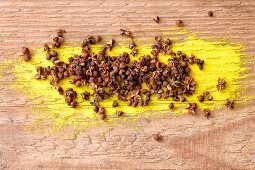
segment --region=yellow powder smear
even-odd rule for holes
[[[241,91],[239,83],[240,75],[245,69],[241,63],[242,51],[242,46],[222,41],[207,41],[200,39],[183,31],[178,34],[184,34],[188,37],[182,42],[174,43],[172,49],[174,52],[181,51],[188,55],[192,53],[197,57],[205,61],[203,71],[199,70],[197,65],[190,66],[192,71],[191,74],[197,83],[194,95],[187,97],[187,102],[197,102],[197,96],[201,94],[206,90],[210,92],[213,97],[213,101],[206,101],[198,105],[199,109],[207,108],[212,109],[218,109],[222,107],[225,100],[228,98],[236,99]],[[35,66],[52,66],[52,62],[45,59],[45,53],[41,47],[33,51],[34,56],[30,62],[26,63],[21,60],[11,62],[13,68],[13,72],[15,76],[15,81],[12,85],[13,88],[24,93],[33,104],[33,112],[38,115],[38,119],[34,125],[44,122],[48,123],[56,129],[60,129],[64,126],[68,125],[72,127],[83,128],[94,125],[98,125],[98,120],[97,116],[93,111],[89,101],[82,101],[80,94],[77,99],[79,106],[75,109],[71,108],[66,104],[63,96],[59,95],[57,91],[49,83],[49,78],[46,80],[35,80],[34,76],[36,73]],[[113,100],[117,100],[116,95],[107,100],[100,102],[100,105],[106,108],[107,118],[106,123],[114,123],[117,119],[115,113],[116,110],[121,110],[125,112],[125,117],[120,119],[123,121],[137,118],[141,113],[147,117],[153,114],[166,113],[161,111],[169,110],[168,106],[170,102],[174,103],[175,108],[172,112],[175,116],[186,112],[185,108],[186,102],[174,102],[170,98],[157,100],[153,96],[149,106],[144,107],[138,106],[137,108],[129,107],[126,103],[119,101],[120,106],[116,108],[112,108],[112,104]],[[56,50],[60,56],[60,60],[67,62],[69,57],[81,54],[81,48],[76,46],[67,45]],[[71,87],[79,94],[86,90],[92,92],[88,86],[78,88],[68,82],[71,79],[65,79],[58,84],[65,89]],[[131,57],[131,61],[136,60],[142,55],[150,54],[151,48],[151,43],[138,46],[139,53],[137,57]],[[111,56],[117,56],[125,51],[130,52],[126,45],[122,44],[114,48],[106,53]],[[224,78],[227,82],[227,86],[225,90],[218,92],[216,86],[218,77]],[[100,44],[91,46],[92,52],[97,53],[102,47]],[[159,54],[159,60],[166,63],[170,56]],[[178,39],[171,34],[165,35],[171,35],[170,39]]]

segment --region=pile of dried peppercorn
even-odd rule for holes
[[[132,42],[129,46],[131,53],[124,52],[118,56],[108,56],[105,50],[111,50],[114,46],[114,41],[113,39],[104,46],[97,54],[91,53],[90,49],[90,45],[98,43],[103,39],[99,36],[89,36],[81,43],[82,51],[82,55],[77,55],[70,57],[68,63],[58,60],[58,54],[54,49],[61,47],[64,40],[63,34],[67,31],[59,29],[57,33],[57,36],[53,38],[53,42],[50,48],[49,44],[44,44],[44,50],[46,54],[46,59],[52,61],[54,66],[44,67],[40,66],[36,68],[37,72],[34,79],[45,79],[49,76],[51,85],[53,85],[60,95],[64,95],[67,105],[76,108],[78,104],[76,100],[78,94],[72,88],[64,89],[57,85],[62,79],[69,77],[73,78],[69,82],[79,87],[87,85],[92,88],[93,93],[86,91],[80,94],[83,100],[91,100],[91,103],[94,107],[94,111],[99,114],[100,119],[106,118],[106,112],[104,108],[100,106],[100,101],[105,100],[115,94],[120,101],[126,102],[128,106],[136,107],[149,105],[152,94],[158,99],[163,98],[165,99],[170,98],[174,101],[186,102],[186,96],[192,95],[196,87],[196,83],[190,75],[191,70],[188,65],[197,64],[201,71],[203,68],[204,61],[192,55],[187,55],[180,51],[174,53],[171,49],[172,41],[169,39],[163,41],[160,36],[155,37],[155,42],[151,45],[151,55],[145,55],[134,61],[130,61],[130,55],[136,56],[138,52],[130,31],[121,29],[121,34],[131,38]],[[186,108],[190,114],[196,114],[197,103],[187,103]],[[167,64],[161,62],[157,59],[159,53],[167,54],[171,56],[168,60]],[[202,102],[205,100],[212,100],[212,96],[206,91],[198,97],[198,101]],[[29,61],[31,57],[28,47],[23,47],[22,52],[25,61]],[[225,88],[225,80],[219,78],[217,86],[218,91]],[[226,106],[232,109],[234,101],[228,100]],[[206,117],[210,117],[210,111],[206,108],[203,112]],[[113,101],[112,107],[118,107],[118,101]],[[116,111],[117,116],[123,115],[123,111]],[[174,108],[173,103],[169,103],[169,110]],[[142,88],[141,83],[146,83],[146,88]]]

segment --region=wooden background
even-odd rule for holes
[[[92,129],[78,135],[72,140],[64,140],[65,133],[58,134],[53,136],[43,136],[39,134],[33,134],[24,128],[24,124],[29,122],[34,118],[29,112],[30,103],[25,97],[7,88],[11,80],[0,85],[0,169],[115,169],[255,169],[255,103],[253,99],[245,104],[241,102],[233,112],[222,110],[213,113],[213,118],[206,121],[204,117],[197,116],[193,117],[188,115],[176,118],[164,119],[139,120],[128,125],[123,128],[118,127],[106,129]],[[152,37],[169,28],[178,19],[183,19],[186,28],[200,37],[206,39],[223,37],[230,41],[244,44],[246,48],[245,54],[255,57],[255,0],[168,0],[146,1],[142,0],[126,1],[117,0],[107,1],[86,1],[76,0],[70,1],[38,0],[0,0],[0,60],[17,57],[21,46],[41,46],[44,42],[48,42],[59,27],[68,30],[66,41],[80,42],[83,36],[89,34],[106,34],[117,35],[120,28],[125,28],[135,33],[135,38]],[[254,58],[247,58],[248,64],[251,68],[250,76],[242,82],[244,88],[249,88],[251,95],[254,91],[254,86],[248,86],[254,79]],[[151,133],[161,132],[165,139],[161,143],[155,142],[151,137]],[[151,19],[157,15],[161,17],[161,22],[158,26]],[[213,18],[206,16],[209,9],[215,13]],[[10,77],[10,71],[6,70],[6,75]],[[134,130],[134,126],[139,128]]]

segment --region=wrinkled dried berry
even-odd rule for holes
[[[27,62],[31,59],[31,57],[29,49],[26,47],[22,47],[22,52],[24,61]]]
[[[186,98],[182,96],[180,96],[179,99],[180,102],[182,102],[186,101]]]
[[[203,110],[204,116],[208,119],[209,118],[211,114],[209,109],[205,109]]]
[[[211,17],[213,16],[213,12],[212,11],[208,11],[208,16]]]
[[[120,29],[120,33],[121,31],[120,35],[125,35],[126,36],[131,37],[131,32],[124,29]]]
[[[136,45],[133,41],[130,45],[129,43],[129,48],[132,49],[137,46]]]
[[[58,86],[55,87],[55,89],[60,93],[58,94],[63,95],[64,93],[64,91],[62,87]]]
[[[224,79],[219,78],[218,81],[217,87],[216,85],[218,91],[220,91],[224,89],[225,89],[226,84],[225,86],[226,83]]]
[[[183,25],[183,21],[181,20],[177,20],[176,23],[177,26],[182,27]]]
[[[200,96],[197,96],[199,102],[203,102],[204,100],[204,96],[202,95],[198,95]]]
[[[190,114],[194,114],[192,115],[196,114],[197,104],[195,103],[189,103],[186,105],[186,109],[188,109],[188,113]]]
[[[138,50],[137,49],[133,49],[130,54],[134,56],[136,56],[138,52]]]
[[[208,97],[209,102],[210,101],[214,99],[213,98],[210,94]]]
[[[157,23],[161,22],[160,21],[160,19],[157,15],[154,19],[153,17],[153,21]]]
[[[82,99],[85,100],[89,100],[90,94],[90,93],[86,91],[82,93],[81,92]]]
[[[76,108],[78,103],[75,101],[71,101],[70,105],[72,108]]]
[[[122,111],[116,111],[116,115],[119,117],[123,115],[125,113]]]
[[[57,36],[59,37],[63,37],[63,34],[67,32],[66,31],[62,29],[59,29],[57,32]]]
[[[234,100],[227,99],[226,103],[225,104],[226,107],[231,109],[234,108]]]
[[[172,103],[170,103],[168,107],[170,108],[168,109],[173,109],[174,108],[174,104]]]
[[[160,133],[155,133],[157,134],[152,134],[153,139],[157,141],[162,141],[163,137]]]
[[[46,42],[44,45],[44,51],[47,52],[50,50],[49,46]]]
[[[111,51],[113,47],[115,41],[112,39],[107,43],[107,46],[109,49]]]
[[[172,44],[171,40],[169,39],[168,38],[165,42],[165,44],[170,45]]]
[[[118,102],[116,100],[112,103],[112,107],[117,107],[118,106]]]

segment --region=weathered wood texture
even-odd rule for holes
[[[215,112],[212,119],[207,120],[199,116],[185,116],[168,119],[154,119],[150,121],[143,119],[121,128],[117,127],[109,129],[95,129],[79,134],[75,140],[64,140],[58,137],[64,134],[49,136],[43,136],[39,134],[33,134],[24,128],[24,124],[32,120],[32,116],[28,113],[29,102],[26,98],[4,87],[0,87],[0,169],[82,169],[140,169],[144,168],[175,169],[255,169],[255,112],[254,100],[246,104],[241,104],[232,112],[223,110]],[[59,27],[68,30],[67,41],[80,41],[85,34],[108,34],[117,35],[120,28],[125,28],[135,32],[135,38],[151,37],[165,30],[178,19],[183,19],[186,28],[203,38],[222,37],[234,42],[246,44],[246,54],[255,56],[255,0],[197,0],[147,1],[140,0],[132,1],[121,1],[117,0],[107,1],[54,1],[50,0],[36,1],[14,1],[0,0],[0,53],[1,59],[17,57],[20,47],[24,45],[33,46],[40,46],[45,42],[50,41],[53,34]],[[161,132],[164,137],[164,141],[157,143],[151,137],[151,133]],[[158,26],[151,19],[156,15],[160,16],[162,21]],[[254,80],[254,70],[251,70],[251,76],[242,83]],[[215,11],[213,19],[206,15],[209,10]],[[252,58],[250,66],[254,66]],[[132,127],[141,127],[136,130]]]

